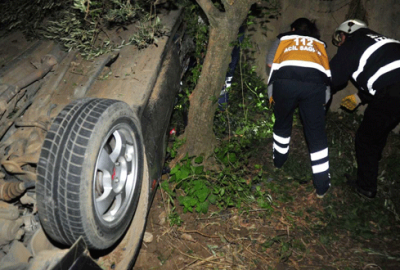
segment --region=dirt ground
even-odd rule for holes
[[[146,231],[147,238],[143,244],[135,266],[139,270],[155,269],[172,270],[195,269],[314,269],[339,269],[343,270],[362,269],[384,269],[391,270],[400,269],[400,222],[386,209],[380,206],[387,202],[382,193],[373,201],[363,199],[347,186],[336,181],[328,194],[322,200],[317,198],[311,181],[299,181],[295,177],[287,177],[282,169],[274,169],[270,150],[272,141],[259,146],[261,156],[254,156],[250,163],[261,163],[265,165],[264,170],[270,172],[269,185],[261,186],[272,198],[272,209],[262,209],[256,205],[252,206],[245,211],[240,211],[234,207],[222,210],[215,207],[210,209],[206,215],[199,215],[195,213],[184,213],[177,205],[177,212],[183,221],[181,226],[170,226],[168,216],[171,210],[167,195],[160,187],[151,208]],[[299,165],[298,160],[306,160],[308,153],[301,128],[295,126],[292,133],[293,142],[287,166]],[[390,138],[385,153],[397,148]],[[331,159],[333,168],[338,167],[337,159]],[[166,173],[162,181],[169,179]],[[331,155],[335,154],[334,147]],[[308,168],[308,164],[303,165]]]
[[[261,209],[256,206],[240,213],[236,207],[223,210],[215,208],[210,209],[207,215],[199,215],[195,213],[183,213],[178,207],[177,211],[184,222],[181,226],[169,226],[168,215],[171,207],[167,202],[167,194],[159,187],[151,209],[146,230],[147,236],[142,246],[135,268],[139,270],[156,269],[174,270],[189,269],[327,269],[400,269],[400,248],[398,231],[400,227],[399,223],[393,227],[382,228],[366,213],[372,236],[361,237],[352,230],[347,230],[340,226],[335,227],[335,221],[324,218],[337,204],[346,208],[349,200],[353,203],[369,203],[342,186],[332,188],[329,198],[317,199],[311,182],[300,183],[293,180],[271,179],[277,182],[274,189],[268,189],[273,201],[271,210]],[[337,219],[350,224],[351,220],[343,220],[338,209]],[[271,165],[270,157],[265,156],[263,161]],[[164,175],[164,181],[169,176]]]
[[[314,228],[310,228],[310,224],[325,226],[316,214],[324,210],[322,204],[309,189],[310,183],[303,185],[299,185],[288,190],[295,199],[291,202],[277,204],[271,214],[265,210],[255,208],[249,211],[240,213],[234,208],[223,211],[216,209],[210,209],[209,214],[202,216],[190,213],[180,214],[185,223],[179,227],[170,227],[167,218],[168,208],[165,204],[165,194],[159,189],[151,209],[146,232],[151,234],[152,238],[143,244],[134,269],[244,269],[394,269],[399,269],[400,261],[392,260],[381,254],[371,254],[369,247],[382,247],[398,254],[399,243],[392,239],[371,239],[363,241],[353,239],[349,232],[337,232],[337,238],[332,246],[323,244],[319,234]],[[339,200],[342,192],[335,190],[334,195]],[[304,209],[302,217],[296,215],[299,209]]]

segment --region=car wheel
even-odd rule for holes
[[[71,245],[81,236],[89,248],[100,250],[107,249],[116,243],[126,231],[135,213],[140,194],[143,175],[144,159],[143,142],[140,123],[137,117],[127,104],[121,101],[106,99],[83,99],[74,102],[67,106],[58,114],[46,136],[41,152],[37,170],[38,180],[36,191],[40,221],[46,233],[54,240],[62,244]]]

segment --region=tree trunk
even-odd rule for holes
[[[226,73],[231,59],[231,54],[233,47],[229,45],[237,39],[239,28],[247,16],[248,11],[255,0],[222,0],[226,12],[222,12],[215,8],[210,0],[196,0],[206,14],[210,23],[209,39],[207,51],[200,78],[194,90],[189,99],[190,103],[188,118],[188,124],[185,130],[184,136],[186,140],[185,144],[179,149],[176,160],[180,160],[187,154],[190,156],[204,156],[206,159],[212,155],[217,144],[217,140],[213,130],[213,123],[215,111],[218,105],[217,100],[225,80]]]
[[[211,29],[210,34],[209,45],[203,66],[201,76],[195,89],[190,97],[190,104],[188,118],[188,124],[185,130],[186,141],[187,147],[186,152],[191,156],[197,156],[202,155],[207,157],[212,153],[217,143],[213,130],[213,122],[215,111],[218,105],[216,101],[218,98],[224,82],[226,73],[230,60],[231,47],[227,45],[236,37],[237,29],[229,29],[226,35],[220,34],[222,32],[215,29]]]

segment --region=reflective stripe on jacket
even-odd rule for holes
[[[367,91],[370,95],[375,95],[378,90],[396,83],[400,82],[400,42],[386,37],[366,28],[358,30],[352,35],[347,37],[343,45],[339,46],[337,54],[331,59],[332,80],[334,87],[339,87],[345,83],[351,78],[355,81],[361,90]]]

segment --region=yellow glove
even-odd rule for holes
[[[357,94],[354,94],[352,95],[347,96],[341,100],[341,104],[340,105],[351,111],[352,111],[362,102]]]
[[[269,103],[271,104],[275,102],[274,101],[272,95],[269,99]]]

